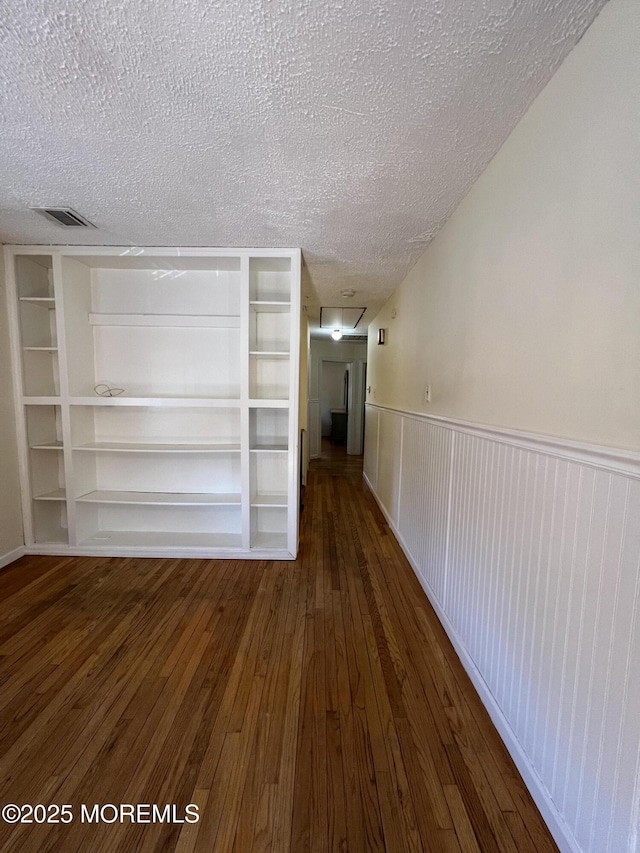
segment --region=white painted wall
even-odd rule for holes
[[[497,155],[369,328],[369,383],[375,390],[368,402],[578,439],[612,446],[640,449],[640,4],[637,0],[612,0],[522,119]],[[374,346],[378,327],[388,328],[388,345]],[[432,383],[432,404],[424,405],[424,383]]]
[[[640,4],[633,0],[611,0],[515,129],[511,136],[369,329],[369,402],[365,473],[563,850],[590,853],[640,852],[640,524]],[[388,344],[375,346],[379,327],[388,329]],[[432,384],[432,404],[424,403],[424,385]]]
[[[0,567],[20,555],[24,540],[23,536],[16,440],[8,325],[8,315],[3,262],[0,258]]]

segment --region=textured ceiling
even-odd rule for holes
[[[0,242],[302,247],[307,268],[306,289],[311,315],[318,305],[344,305],[338,293],[347,286],[357,291],[352,304],[369,306],[361,329],[400,281],[496,151],[524,111],[602,7],[602,0],[268,0],[0,0]],[[50,223],[28,210],[30,206],[71,205],[99,227],[81,234]]]

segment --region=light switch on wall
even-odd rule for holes
[[[431,401],[431,384],[427,384],[426,386],[425,384],[424,395],[424,403],[428,405]]]

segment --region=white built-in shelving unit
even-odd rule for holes
[[[300,250],[259,250],[12,246],[5,249],[10,309],[26,547],[29,553],[183,556],[290,559],[297,555],[299,489],[298,400],[300,280]],[[97,384],[123,390],[116,396],[97,396]]]

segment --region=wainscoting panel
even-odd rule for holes
[[[423,579],[429,584],[439,601],[443,604],[446,585],[445,569],[446,565],[446,540],[451,454],[454,434],[449,430],[419,420],[406,418],[403,425],[401,480],[402,484],[397,526],[406,546],[414,556],[416,563],[420,566]]]
[[[388,516],[396,523],[398,516],[398,505],[400,497],[400,480],[403,419],[394,412],[380,410],[378,426],[379,434],[378,442],[377,477],[377,496],[384,506]]]
[[[363,472],[375,494],[377,489],[378,469],[378,432],[379,410],[367,406],[365,409],[365,441],[363,463]]]
[[[368,406],[364,474],[471,674],[562,850],[586,853],[639,853],[640,801],[640,456],[525,434]],[[377,480],[372,479],[374,456],[377,461]]]

